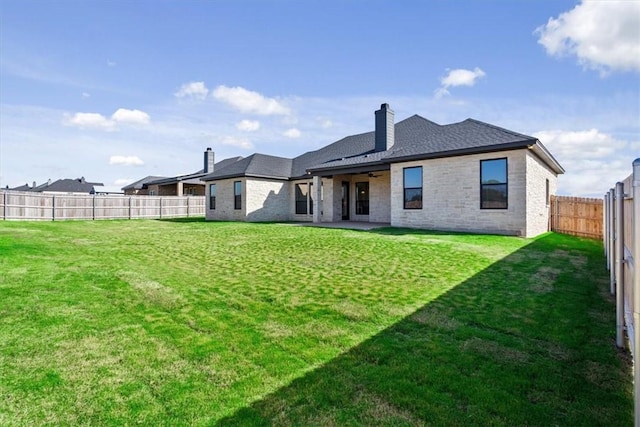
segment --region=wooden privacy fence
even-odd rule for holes
[[[550,229],[555,232],[590,238],[601,239],[603,235],[603,199],[560,196],[552,196],[550,208]]]
[[[603,236],[607,266],[610,272],[610,293],[616,296],[616,345],[622,348],[625,344],[624,335],[626,331],[634,362],[634,381],[635,425],[640,426],[640,267],[635,269],[635,259],[640,250],[640,157],[633,162],[633,173],[623,181],[616,184],[604,197],[604,231]]]
[[[80,195],[60,195],[25,192],[3,191],[0,198],[0,218],[4,220],[68,220],[81,219],[86,220],[109,219],[154,219],[205,216],[205,196],[126,196]]]

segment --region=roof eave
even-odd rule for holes
[[[429,153],[414,154],[402,156],[390,156],[385,159],[390,163],[395,163],[407,161],[440,158],[461,156],[466,155],[479,154],[528,148],[536,143],[536,140],[523,140],[509,143],[491,145],[482,147],[475,147]]]
[[[564,174],[565,170],[560,164],[546,148],[540,141],[536,140],[535,144],[532,144],[529,148],[546,164],[557,174]]]

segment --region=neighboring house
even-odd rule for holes
[[[125,195],[148,195],[148,188],[147,184],[150,182],[167,178],[160,176],[148,176],[121,188]]]
[[[241,157],[237,157],[226,159],[216,163],[214,153],[210,147],[204,153],[204,168],[196,172],[189,174],[166,178],[161,178],[144,183],[143,188],[145,188],[148,195],[172,196],[193,195],[197,195],[201,196],[205,195],[205,186],[201,178],[219,168],[225,167],[241,159]]]
[[[87,182],[84,177],[74,179],[62,179],[52,182],[49,180],[45,183],[30,189],[31,192],[47,193],[76,194],[95,194],[97,188],[103,187],[103,183],[91,182]]]
[[[216,170],[201,179],[206,182],[208,200],[206,214],[207,220],[282,221],[288,220],[322,222],[357,221],[389,223],[393,226],[445,230],[507,234],[532,237],[548,230],[550,196],[556,192],[558,175],[564,173],[564,169],[541,143],[535,138],[472,119],[446,125],[440,125],[416,115],[394,124],[394,113],[386,103],[375,114],[375,131],[346,137],[318,150],[309,152],[292,159],[256,154]]]

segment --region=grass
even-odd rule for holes
[[[614,305],[608,294],[608,279],[600,243],[551,233],[533,240],[508,237],[440,233],[393,229],[365,232],[271,224],[208,223],[201,221],[99,221],[91,222],[0,222],[0,425],[532,425],[629,425],[634,421],[629,355],[615,350]]]

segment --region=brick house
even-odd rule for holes
[[[565,171],[547,149],[535,138],[472,119],[446,125],[437,124],[417,115],[395,123],[394,114],[388,104],[383,104],[375,114],[375,131],[346,137],[318,150],[305,153],[293,159],[257,154],[238,160],[203,177],[208,199],[206,214],[208,220],[275,221],[303,221],[324,222],[357,221],[387,223],[391,226],[518,235],[525,237],[533,237],[548,230],[550,196],[556,192],[558,175]]]

